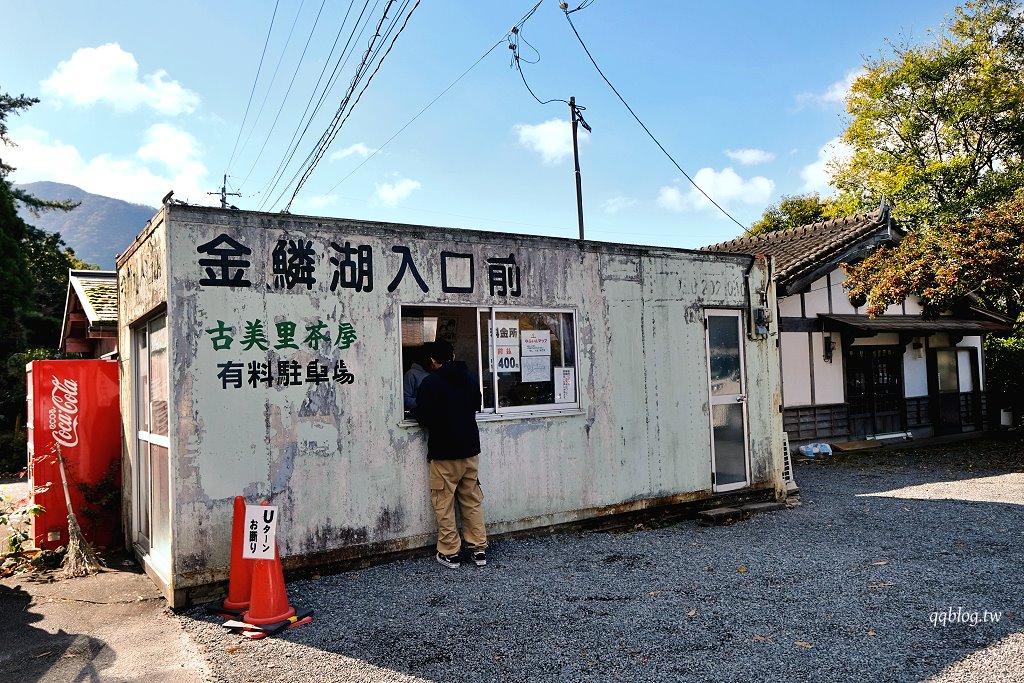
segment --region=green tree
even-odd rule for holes
[[[817,192],[813,193],[783,196],[778,204],[769,206],[765,211],[761,219],[753,223],[747,234],[756,235],[805,225],[837,217],[839,208],[834,200],[821,197]]]
[[[54,209],[63,210],[74,208],[75,203],[46,201],[14,188],[9,178],[15,169],[0,158],[0,289],[6,301],[0,310],[0,373],[4,386],[0,387],[0,421],[7,426],[14,425],[17,415],[23,414],[25,400],[24,359],[48,354],[31,347],[56,348],[62,322],[67,284],[67,269],[85,266],[64,243],[59,234],[42,231],[27,224],[18,214],[18,202],[25,204],[34,212]],[[35,98],[0,94],[0,148],[15,145],[8,135],[7,119],[38,102]]]
[[[881,313],[888,305],[901,302],[910,295],[920,296],[924,303],[926,315],[933,316],[956,305],[970,294],[976,294],[987,308],[1003,311],[1015,321],[1024,313],[1024,190],[1011,200],[1000,204],[969,221],[909,233],[895,248],[879,248],[857,265],[848,268],[847,286],[852,299],[866,300],[868,314],[873,316]]]
[[[842,139],[853,149],[851,158],[833,167],[833,184],[840,190],[840,199],[866,210],[877,207],[883,196],[893,207],[893,216],[912,229],[928,229],[972,219],[985,209],[1010,199],[1024,180],[1024,12],[1015,0],[973,0],[965,4],[928,45],[891,45],[891,54],[867,60],[864,74],[853,83],[846,104],[851,119]]]

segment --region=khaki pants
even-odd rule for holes
[[[483,493],[478,481],[479,456],[454,460],[429,460],[429,480],[431,499],[438,525],[437,551],[447,555],[457,554],[462,547],[456,524],[455,499],[458,498],[466,544],[472,549],[486,549],[487,543],[482,503]]]

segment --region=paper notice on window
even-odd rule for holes
[[[521,340],[522,356],[546,356],[550,357],[551,353],[550,336],[550,331],[546,330],[523,330],[520,335]]]
[[[554,367],[555,403],[576,403],[575,368],[571,367]]]
[[[522,382],[546,382],[551,381],[551,361],[549,356],[530,356],[525,354],[525,347],[524,353],[521,359],[522,373]]]
[[[495,361],[497,365],[497,372],[502,373],[520,372],[520,337],[518,320],[497,320],[494,325],[492,332]]]

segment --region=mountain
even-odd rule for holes
[[[19,206],[19,214],[29,224],[49,232],[59,232],[65,243],[73,249],[77,257],[88,263],[94,264],[105,270],[113,270],[117,253],[123,252],[143,229],[147,221],[154,216],[157,210],[153,208],[87,192],[75,186],[51,182],[36,182],[16,185],[16,187],[44,200],[72,200],[81,204],[72,211],[45,211],[36,216],[23,206]]]

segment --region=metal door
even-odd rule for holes
[[[709,400],[712,442],[712,483],[714,492],[725,492],[743,488],[749,485],[749,445],[743,343],[742,312],[737,310],[705,310],[706,336],[706,352],[709,383]]]

